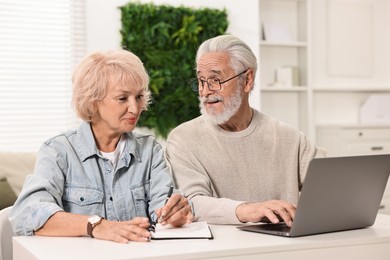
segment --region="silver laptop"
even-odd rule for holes
[[[389,176],[390,172],[390,154],[373,155],[342,157],[334,157],[313,159],[310,163],[298,203],[295,218],[291,228],[283,223],[275,224],[266,224],[244,225],[237,228],[242,230],[291,237],[295,237],[323,233],[363,228],[373,225],[375,221]]]

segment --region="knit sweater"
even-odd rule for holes
[[[182,191],[192,200],[196,217],[200,220],[206,220],[210,223],[221,224],[240,224],[235,212],[238,205],[244,202],[258,202],[270,200],[285,200],[293,204],[297,203],[300,189],[308,167],[309,161],[317,155],[317,148],[299,131],[271,117],[254,109],[251,123],[245,130],[237,132],[226,131],[217,125],[210,123],[202,116],[184,123],[172,130],[167,140],[166,149],[166,157],[178,189]]]

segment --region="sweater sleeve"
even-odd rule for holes
[[[299,188],[301,191],[302,185],[302,184],[306,175],[310,161],[314,158],[318,158],[325,157],[326,155],[325,151],[317,147],[308,140],[309,139],[302,134],[301,135],[300,142],[299,163],[299,177],[300,179]]]
[[[166,148],[166,159],[173,175],[173,178],[178,188],[193,202],[195,217],[198,220],[206,220],[210,223],[217,224],[240,224],[235,212],[238,205],[244,202],[240,201],[237,201],[226,198],[218,198],[214,187],[204,167],[192,154],[181,149],[184,145],[178,146],[180,142],[176,140],[176,138],[171,136],[167,141]]]

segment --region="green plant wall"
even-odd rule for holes
[[[166,137],[170,130],[181,123],[197,117],[199,113],[197,93],[193,92],[187,85],[190,79],[195,77],[195,57],[198,46],[205,40],[225,33],[228,23],[226,10],[208,9],[210,8],[193,9],[182,6],[176,7],[164,5],[144,4],[130,2],[120,8],[122,25],[121,31],[123,48],[132,51],[143,61],[150,77],[150,88],[152,92],[152,103],[148,111],[143,113],[139,121],[139,126],[153,128],[158,136]]]

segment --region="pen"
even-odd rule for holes
[[[166,200],[165,201],[164,206],[168,201],[171,196],[172,196],[173,190],[173,186],[170,186],[167,196]]]
[[[149,221],[150,225],[148,229],[149,232],[155,232],[156,224],[157,223],[150,218]]]
[[[170,186],[167,196],[166,200],[165,201],[164,205],[166,205],[166,204],[171,196],[172,196],[173,190],[173,186]],[[161,222],[163,218],[163,213],[160,217],[160,222]]]
[[[155,232],[156,226],[156,221],[158,220],[154,221],[152,215],[149,214],[148,216],[149,222],[150,226],[149,224],[148,231],[151,232]]]

